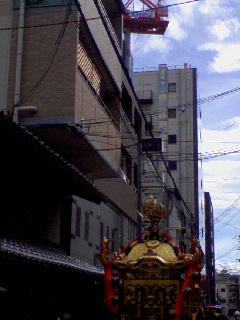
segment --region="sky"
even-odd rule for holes
[[[214,209],[215,229],[215,253],[217,270],[225,269],[231,273],[240,273],[240,263],[236,259],[240,259],[240,244],[238,240],[240,233],[240,112],[239,104],[240,98],[240,0],[200,0],[192,1],[166,0],[161,3],[169,6],[169,25],[164,35],[145,35],[131,34],[131,49],[135,68],[143,68],[156,67],[160,64],[166,64],[170,66],[182,66],[185,62],[197,69],[198,99],[203,99],[220,94],[220,99],[209,99],[207,103],[199,104],[202,116],[200,128],[202,137],[199,141],[199,150],[201,150],[203,161],[203,180],[204,190],[210,193]],[[135,10],[139,9],[139,1],[135,0]],[[157,0],[151,0],[154,4]]]

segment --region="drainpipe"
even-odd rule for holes
[[[17,52],[16,71],[15,83],[14,100],[14,107],[19,103],[20,99],[21,78],[22,69],[22,65],[23,45],[24,28],[25,8],[25,0],[20,0],[20,5],[18,31],[18,37]]]
[[[21,86],[22,67],[23,45],[24,31],[25,9],[25,1],[27,0],[20,0],[20,4],[18,30],[17,56],[16,67],[15,87],[14,96],[14,101],[13,120],[14,122],[19,123],[19,117],[22,116],[28,116],[37,112],[37,108],[34,106],[18,106],[19,100],[20,102]]]

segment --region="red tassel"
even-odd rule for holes
[[[113,313],[117,314],[117,305],[115,305],[112,301],[112,299],[115,294],[113,286],[111,285],[111,281],[113,276],[112,265],[112,260],[107,260],[107,261],[104,266],[105,270],[104,280],[105,288],[105,302],[108,307]]]

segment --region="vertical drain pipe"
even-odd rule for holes
[[[25,8],[25,0],[20,0],[20,5],[18,31],[17,55],[16,68],[15,86],[14,97],[14,108],[17,106],[20,100],[21,81],[22,69],[22,65],[23,45],[24,28]]]

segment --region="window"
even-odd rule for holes
[[[134,112],[134,126],[136,133],[139,136],[137,137],[141,137],[141,131],[142,123],[142,119],[139,113],[135,107]]]
[[[75,231],[75,236],[80,237],[80,233],[81,219],[81,208],[77,206],[76,214],[76,218]]]
[[[95,253],[94,256],[94,266],[100,269],[102,265],[101,264],[99,257],[99,255]]]
[[[168,169],[171,170],[177,170],[177,161],[168,161]]]
[[[102,222],[100,222],[100,246],[103,240],[104,234],[104,223]]]
[[[221,288],[221,292],[225,292],[225,288]]]
[[[229,299],[229,303],[234,303],[234,304],[238,301],[235,299]]]
[[[174,133],[174,135],[168,135],[168,143],[171,144],[176,144],[177,142],[177,137]]]
[[[124,85],[123,84],[122,93],[122,107],[126,115],[131,122],[132,122],[132,99],[128,92],[128,91]]]
[[[168,118],[176,118],[176,109],[174,108],[170,109],[168,109]]]
[[[114,252],[115,248],[114,243],[115,245],[115,231],[116,230],[112,229],[112,233],[111,237],[112,241],[113,239],[111,247],[111,251]]]
[[[84,239],[87,240],[89,239],[89,226],[90,228],[89,223],[89,213],[87,212],[85,212],[85,228]]]
[[[168,86],[168,92],[176,92],[176,83],[169,83]]]
[[[126,183],[130,184],[132,180],[132,159],[130,155],[127,151],[123,145],[121,147],[121,168],[123,172],[123,176],[122,176]]]

